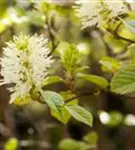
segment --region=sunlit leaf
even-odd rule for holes
[[[4,146],[4,150],[17,150],[18,148],[19,143],[17,139],[15,138],[10,138],[5,144]]]
[[[87,66],[81,66],[83,67],[78,67],[80,68],[76,69],[75,73],[82,72],[82,73],[87,70],[88,70],[89,67]]]
[[[117,71],[120,67],[122,63],[119,61],[110,57],[104,57],[101,61],[100,59],[100,63],[102,66],[102,70],[106,72],[110,72],[113,73]]]
[[[29,104],[32,100],[32,98],[28,95],[23,96],[25,97],[17,97],[16,99],[12,100],[10,100],[10,104],[12,104],[12,103],[19,106],[20,104],[20,106],[23,105]]]
[[[35,25],[38,26],[43,26],[45,22],[45,19],[43,15],[37,11],[30,11],[27,13],[30,23]]]
[[[3,0],[0,0],[0,18],[1,18],[6,10],[8,5],[6,4],[8,4],[7,1]]]
[[[130,56],[131,60],[131,63],[135,63],[135,44],[131,44],[128,49],[129,49]]]
[[[46,78],[45,79],[42,84],[44,85],[42,86],[45,86],[59,82],[63,81],[62,80],[59,76],[49,76]]]
[[[73,98],[74,99],[68,102],[67,102],[67,106],[68,104],[71,105],[78,104],[78,99],[77,99],[73,97],[77,97],[76,96],[73,92],[72,94],[72,91],[68,90],[70,91],[65,91],[60,93],[63,98],[65,101],[65,102],[68,100]]]
[[[71,115],[71,116],[77,120],[86,124],[90,126],[92,126],[93,120],[92,114],[88,111],[82,107],[78,105],[67,105],[69,106],[65,106],[67,110]]]
[[[77,141],[72,139],[65,139],[61,141],[59,145],[60,150],[87,150],[89,147],[86,143]]]
[[[64,107],[64,101],[62,97],[58,93],[51,91],[41,91],[41,93],[43,97],[43,99],[47,104],[50,108],[51,110],[51,114],[60,121],[64,123],[68,123],[66,122],[69,120],[70,116],[66,109]]]
[[[61,42],[61,44],[59,45],[61,60],[63,64],[63,65],[68,72],[73,73],[75,71],[76,67],[79,54],[79,53],[76,47],[74,46],[76,45],[71,45],[65,42]]]
[[[116,93],[122,94],[126,94],[131,93],[135,91],[135,65],[129,65],[127,66],[122,68],[116,73],[112,79],[111,84],[111,90]]]
[[[121,113],[116,111],[113,111],[109,113],[110,117],[110,121],[108,125],[114,127],[120,125],[121,122],[122,124],[123,117]]]
[[[79,73],[77,76],[80,78],[81,78],[90,82],[91,83],[95,84],[101,87],[102,88],[107,88],[108,84],[108,82],[105,78],[95,75],[87,74],[83,74]]]
[[[96,145],[98,140],[98,136],[96,132],[91,132],[87,134],[83,137],[84,141],[85,141],[92,145]]]

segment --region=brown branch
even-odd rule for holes
[[[129,39],[126,38],[121,36],[116,32],[115,36],[117,36],[115,37],[126,41],[131,43],[135,43],[135,40]]]

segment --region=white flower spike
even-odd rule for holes
[[[125,5],[123,0],[78,0],[75,2],[81,6],[76,8],[77,12],[77,13],[79,17],[80,17],[82,22],[83,28],[94,26],[100,26],[105,19],[105,18],[116,17],[120,15],[125,14],[128,10],[126,5]]]
[[[9,86],[8,89],[11,93],[12,91],[10,103],[16,102],[19,101],[19,103],[23,103],[24,100],[27,103],[28,100],[33,100],[31,99],[36,98],[36,94],[38,94],[38,91],[42,88],[42,84],[48,73],[48,68],[52,65],[53,61],[52,57],[48,55],[50,51],[48,45],[48,40],[44,39],[43,35],[39,36],[36,33],[35,35],[30,37],[26,35],[14,36],[12,41],[8,42],[7,43],[7,47],[4,48],[3,55],[0,62],[1,64],[1,74],[4,78],[0,80],[0,84],[2,85],[6,84]]]

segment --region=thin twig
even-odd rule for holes
[[[135,40],[129,39],[118,34],[118,31],[122,23],[121,23],[117,26],[115,31],[108,29],[106,30],[113,35],[115,37],[122,40],[126,41],[130,43],[135,43]]]
[[[135,40],[129,39],[122,36],[118,34],[118,32],[113,31],[109,29],[107,31],[117,38],[131,43],[135,43]]]
[[[106,48],[108,55],[108,56],[113,57],[115,55],[112,48],[111,47],[104,39],[103,36],[104,36],[104,32],[102,30],[98,29],[97,30],[100,34],[101,35],[101,39]]]
[[[55,44],[55,38],[52,32],[52,28],[51,30],[52,27],[49,21],[48,12],[46,15],[46,23],[49,35],[50,39],[52,43],[52,49],[49,54],[49,56],[53,53],[57,46],[57,44]]]
[[[97,92],[92,92],[94,91],[87,93],[83,93],[81,94],[66,100],[64,101],[67,103],[75,99],[87,96],[92,95]]]
[[[84,93],[83,93],[79,95],[73,97],[69,99],[63,100],[65,101],[65,105],[66,104],[71,101],[79,98],[91,95],[95,94],[96,95],[95,93],[99,93],[96,91],[90,91],[92,92]],[[38,102],[42,104],[46,104],[44,100],[43,102],[41,99],[42,98],[38,99]]]

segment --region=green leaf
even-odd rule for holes
[[[44,80],[42,84],[44,85],[42,86],[45,86],[59,82],[63,81],[62,80],[59,76],[50,76],[48,77]]]
[[[131,44],[128,48],[130,56],[131,63],[133,63],[134,65],[135,61],[135,44]]]
[[[82,107],[78,105],[67,105],[69,106],[65,106],[66,110],[70,113],[71,116],[77,120],[86,124],[90,126],[92,126],[93,119],[92,114]]]
[[[110,120],[108,124],[110,127],[114,127],[118,126],[122,123],[123,119],[123,117],[121,113],[117,111],[113,111],[109,113],[110,117]]]
[[[79,54],[79,53],[75,45],[66,43],[67,42],[61,42],[61,44],[59,45],[61,60],[64,66],[64,67],[68,72],[72,73],[76,70],[74,70],[76,67]]]
[[[102,66],[102,70],[106,72],[110,72],[113,73],[117,71],[120,67],[122,63],[119,61],[113,58],[109,57],[104,57],[101,61],[100,59],[100,63]]]
[[[88,150],[89,149],[89,145],[84,142],[79,141],[81,142],[71,139],[67,138],[67,139],[62,140],[59,145],[59,149],[62,150]]]
[[[77,105],[78,103],[78,99],[73,99],[75,100],[72,100],[66,103],[67,107],[69,104],[70,106],[73,105]]]
[[[82,72],[80,73],[82,73],[89,69],[89,66],[83,66],[78,68],[77,68],[75,72],[76,73]]]
[[[65,108],[66,107],[62,107],[60,110],[60,113],[55,112],[57,111],[51,110],[52,117],[53,116],[58,120],[65,124],[68,122],[71,117],[71,116]]]
[[[27,13],[28,19],[29,17],[29,22],[34,25],[39,26],[43,26],[45,21],[43,18],[42,14],[37,11],[33,10],[34,11],[30,11]]]
[[[18,148],[19,143],[17,139],[15,138],[10,138],[5,144],[4,146],[4,150],[17,150]]]
[[[41,93],[43,97],[43,99],[47,104],[50,108],[51,110],[51,114],[60,121],[64,123],[66,123],[69,119],[70,117],[68,112],[67,111],[66,109],[65,111],[64,105],[64,101],[62,97],[57,93],[52,91],[41,91]]]
[[[101,87],[102,88],[107,88],[108,84],[108,82],[105,78],[95,75],[87,74],[83,74],[79,73],[77,76],[80,78],[81,78],[88,81]]]
[[[41,93],[45,101],[51,109],[57,110],[59,108],[63,107],[64,103],[63,99],[58,93],[51,91],[41,91]]]
[[[112,79],[111,84],[111,90],[116,93],[121,94],[126,94],[131,93],[135,91],[135,65],[129,65],[127,66],[122,68],[116,73]]]
[[[60,93],[61,95],[64,99],[65,100],[66,100],[73,99],[71,98],[78,96],[73,93],[71,92],[73,91],[68,90],[70,91],[65,91]],[[67,105],[70,104],[68,105],[73,105],[78,104],[78,99],[74,99],[68,102],[65,101]]]
[[[8,7],[6,6],[8,6],[8,2],[4,0],[0,0],[0,18],[3,17],[3,16],[5,12]]]
[[[28,104],[32,101],[32,97],[31,99],[30,95],[26,95],[23,97],[18,97],[15,99],[11,101],[11,99],[9,103],[12,104],[19,105],[17,106],[21,105],[19,106]]]
[[[87,142],[92,145],[96,145],[98,141],[98,137],[97,133],[93,131],[94,132],[91,132],[87,134],[83,137],[83,140]]]

